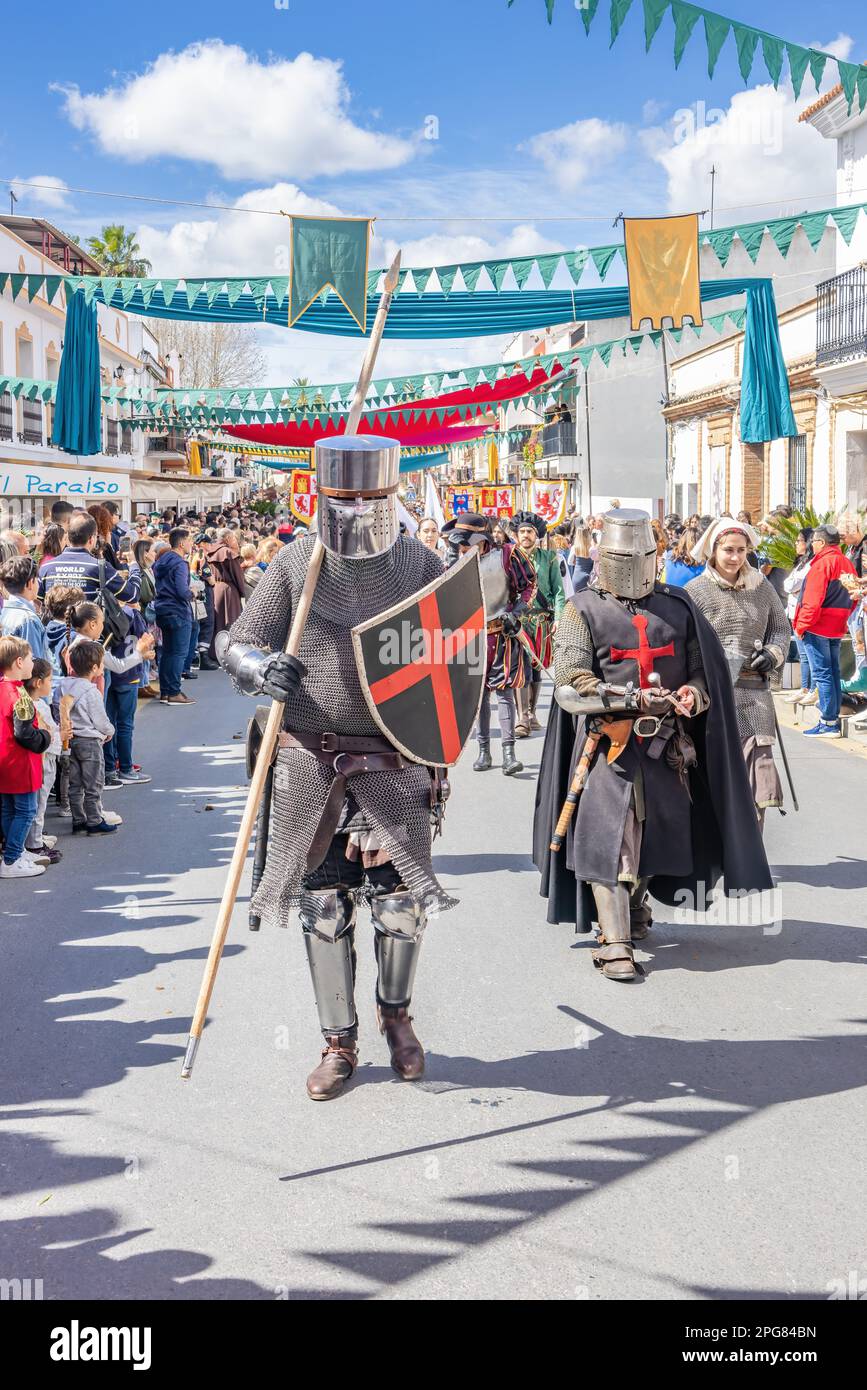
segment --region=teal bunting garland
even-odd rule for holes
[[[808,65],[818,93],[827,64],[836,64],[838,81],[843,90],[850,114],[857,90],[859,110],[867,110],[867,69],[862,65],[846,61],[826,52],[794,43],[766,31],[681,0],[642,0],[646,52],[650,47],[666,13],[670,9],[674,31],[674,66],[678,67],[691,37],[701,18],[707,53],[708,75],[712,78],[729,34],[734,36],[739,68],[745,84],[749,80],[759,48],[763,65],[774,86],[779,85],[785,57],[788,61],[791,81],[797,100]],[[633,0],[609,0],[609,47],[613,46],[632,7]],[[599,8],[599,0],[582,0],[577,6],[587,36]],[[545,0],[548,23],[553,23],[555,0]],[[506,0],[510,8],[515,0]]]
[[[510,271],[518,288],[524,290],[536,270],[545,289],[549,289],[558,271],[567,283],[577,289],[589,264],[604,282],[615,263],[625,264],[623,244],[613,244],[534,256],[412,269],[415,294],[438,290],[446,297],[454,290],[459,272],[465,288],[477,292],[483,273],[494,290],[505,291]],[[225,279],[140,279],[108,277],[82,277],[74,282],[82,285],[88,300],[97,294],[100,299],[118,309],[147,310],[157,290],[166,305],[172,306],[181,283],[186,287],[180,294],[185,308],[198,301],[212,309],[219,295],[225,295],[230,310],[244,297],[261,315],[267,305],[282,312],[288,290],[287,276]],[[725,268],[736,237],[745,245],[754,261],[765,232],[785,257],[792,242],[792,227],[801,228],[815,251],[830,219],[850,243],[859,213],[867,211],[865,202],[757,222],[741,223],[699,233],[700,244],[709,246]],[[40,295],[53,304],[67,276],[0,272],[0,294],[10,287],[14,299],[25,291],[29,302]],[[379,292],[384,271],[376,270],[368,274],[368,291],[371,296]],[[867,98],[867,66],[858,74]]]

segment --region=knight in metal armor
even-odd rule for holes
[[[534,853],[551,921],[573,921],[582,932],[599,923],[594,963],[608,980],[632,981],[637,973],[633,945],[647,936],[652,921],[648,893],[668,904],[689,902],[700,912],[722,873],[727,891],[770,888],[772,883],[755,819],[742,757],[730,771],[733,749],[739,751],[731,685],[720,643],[683,591],[656,583],[656,542],[646,513],[619,508],[605,515],[598,551],[598,585],[575,593],[563,609],[554,644],[556,702],[546,734],[536,802]]]
[[[502,745],[502,774],[510,777],[524,770],[515,754],[516,720],[516,700],[529,683],[532,669],[529,648],[521,641],[522,615],[535,594],[536,578],[532,563],[517,546],[509,543],[499,546],[494,542],[492,520],[482,514],[464,513],[446,523],[441,531],[448,544],[452,563],[473,548],[478,550],[489,614],[494,614],[487,623],[487,672],[478,721],[478,757],[472,766],[474,771],[489,771],[493,765],[490,749],[491,731],[491,696],[496,695]]]
[[[769,685],[771,675],[783,666],[791,639],[791,626],[776,591],[766,578],[748,563],[748,551],[755,548],[757,537],[749,526],[724,517],[713,525],[700,540],[694,558],[705,563],[705,571],[686,586],[688,595],[714,628],[726,654],[733,680],[738,730],[759,823],[763,826],[767,808],[783,808],[783,790],[773,754],[777,730],[773,700]]]
[[[219,659],[243,693],[286,702],[274,773],[270,841],[262,879],[251,905],[265,925],[284,925],[291,908],[299,911],[324,1045],[320,1061],[307,1080],[309,1098],[322,1101],[337,1096],[356,1069],[358,1024],[355,997],[355,930],[358,899],[370,902],[377,967],[376,1001],[379,1026],[387,1041],[394,1070],[406,1081],[422,1076],[425,1058],[409,1012],[420,948],[428,911],[454,905],[435,878],[431,863],[431,770],[405,759],[374,720],[361,685],[353,649],[352,629],[418,592],[444,572],[436,553],[400,531],[397,503],[399,446],[386,440],[354,435],[317,443],[318,533],[326,549],[297,660],[283,651],[302,591],[315,539],[313,535],[286,545],[268,568],[240,618],[220,640]]]

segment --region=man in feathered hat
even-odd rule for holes
[[[498,615],[487,623],[487,677],[478,720],[479,755],[473,765],[475,772],[492,768],[490,748],[490,694],[496,692],[502,742],[502,773],[507,777],[523,771],[523,765],[515,755],[516,694],[526,688],[530,672],[529,656],[519,637],[521,614],[532,599],[535,588],[535,574],[531,563],[519,547],[509,544],[498,547],[494,544],[491,519],[481,514],[464,513],[447,522],[442,531],[453,561],[472,547],[478,547],[489,611],[496,611]]]
[[[521,553],[533,567],[536,577],[536,595],[522,618],[524,630],[540,663],[548,668],[552,659],[552,640],[566,601],[557,553],[544,547],[547,537],[547,525],[543,517],[530,511],[520,511],[511,519],[511,527]],[[531,731],[542,727],[536,716],[542,673],[538,666],[533,665],[530,683],[516,694],[518,709],[516,738],[528,737]]]

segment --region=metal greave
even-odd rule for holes
[[[630,901],[631,891],[628,884],[620,883],[613,887],[592,883],[591,887],[596,905],[600,934],[608,944],[619,943],[629,944],[631,940],[630,921]]]
[[[354,946],[355,905],[351,895],[336,889],[303,891],[300,902],[300,916],[320,1025],[325,1034],[353,1033],[357,1025],[354,992],[356,956]]]
[[[424,910],[406,891],[373,898],[371,904],[375,937],[375,947],[378,970],[376,991],[378,1004],[390,1007],[406,1007],[410,1003],[426,917]]]

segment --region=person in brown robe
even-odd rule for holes
[[[215,582],[213,591],[215,614],[214,628],[209,649],[210,659],[216,660],[214,645],[217,634],[230,628],[242,614],[242,601],[247,594],[245,574],[240,557],[240,548],[237,532],[226,529],[218,532],[215,542],[204,551],[212,570]]]

